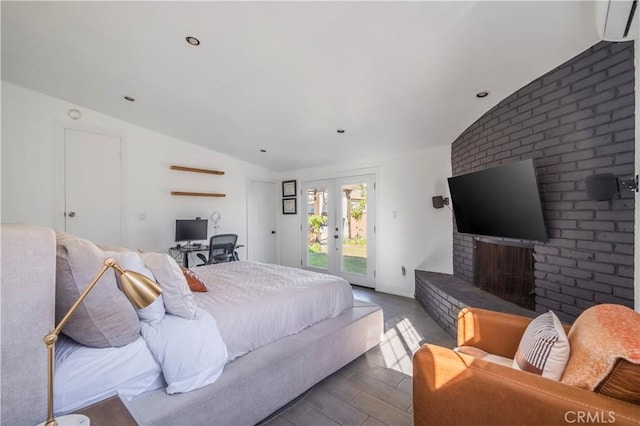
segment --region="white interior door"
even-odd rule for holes
[[[247,260],[269,263],[277,263],[276,229],[277,209],[277,191],[276,184],[273,182],[254,180],[249,180],[248,186],[247,197],[248,242],[247,247]]]
[[[113,245],[122,245],[122,193],[121,138],[112,136],[73,129],[65,129],[64,151],[65,171],[65,231],[98,243]]]
[[[307,213],[303,215],[304,243],[303,265],[309,269],[341,276],[351,283],[375,288],[375,175],[363,175],[332,179],[303,182],[302,204]]]

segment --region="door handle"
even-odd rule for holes
[[[72,218],[76,216],[76,213],[72,211],[73,212],[69,212],[67,215],[67,216]]]
[[[272,229],[271,234],[276,234],[276,231],[273,231]]]
[[[339,238],[339,235],[334,235],[334,238],[337,239]]]

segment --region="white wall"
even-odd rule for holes
[[[452,212],[446,208],[436,210],[432,206],[431,197],[437,195],[448,196],[447,177],[451,176],[450,145],[441,148],[397,154],[375,159],[338,164],[327,167],[294,171],[280,175],[282,180],[298,179],[298,186],[301,181],[369,173],[377,173],[377,265],[376,290],[409,297],[414,296],[414,270],[419,269],[452,274]],[[298,215],[280,215],[280,232],[281,264],[298,267],[302,256],[301,213],[304,209],[299,198]],[[406,266],[406,276],[401,275],[401,266]]]
[[[272,171],[178,139],[54,98],[2,81],[2,200],[1,219],[3,223],[19,222],[45,225],[60,230],[64,227],[62,194],[61,169],[62,127],[69,124],[79,128],[98,129],[123,136],[124,212],[124,245],[136,249],[164,251],[173,244],[175,218],[208,217],[215,209],[222,213],[219,231],[239,233],[239,243],[246,243],[246,176],[276,178],[276,174]],[[169,170],[169,164],[224,170],[225,176],[218,176]],[[225,198],[171,196],[170,190],[227,193]],[[82,111],[82,118],[76,122],[68,118],[67,112],[71,107]]]

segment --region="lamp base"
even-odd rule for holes
[[[57,422],[58,426],[90,426],[90,420],[87,416],[80,414],[73,414],[69,415],[61,416],[55,418],[56,422]],[[39,426],[45,426],[46,421],[36,425]]]

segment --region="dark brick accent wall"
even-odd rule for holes
[[[585,177],[599,173],[611,173],[618,177],[627,178],[634,175],[635,142],[634,137],[634,42],[601,42],[527,85],[499,103],[464,131],[452,144],[452,175],[458,175],[528,158],[535,159],[544,214],[550,236],[549,244],[535,244],[535,276],[536,310],[540,312],[552,309],[564,320],[571,321],[585,309],[597,303],[619,303],[633,308],[634,241],[634,195],[630,190],[621,191],[621,197],[610,201],[589,201],[586,194]],[[453,232],[454,275],[473,283],[473,237]]]
[[[424,271],[415,270],[415,298],[427,313],[452,337],[457,337],[457,323],[458,313],[465,307],[473,307],[529,317],[537,315],[532,311],[518,306],[483,291],[476,287],[470,286],[465,282],[451,275]]]

